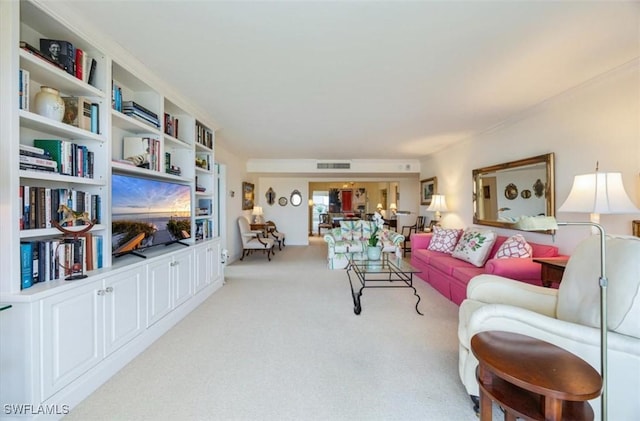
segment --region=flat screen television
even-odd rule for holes
[[[122,174],[112,174],[112,255],[116,257],[128,254],[132,254],[142,257],[141,251],[150,247],[175,243],[187,244],[181,241],[191,237],[191,186],[167,181]]]

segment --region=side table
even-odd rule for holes
[[[533,261],[541,264],[541,273],[542,285],[545,287],[551,287],[554,282],[559,283],[561,282],[568,259],[569,258],[534,258]]]
[[[598,372],[590,365],[575,355],[555,345],[530,337],[516,333],[495,331],[486,331],[474,335],[471,340],[471,350],[479,361],[477,376],[480,392],[480,420],[485,421],[492,421],[492,401],[496,401],[505,411],[505,420],[514,421],[518,417],[528,420],[541,420],[558,421],[563,419],[580,420],[593,420],[594,412],[587,400],[598,397],[601,392],[602,380]]]

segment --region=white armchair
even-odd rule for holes
[[[242,256],[239,260],[243,261],[244,257],[250,254],[255,250],[261,250],[267,253],[267,257],[270,262],[273,251],[274,240],[269,238],[262,237],[263,232],[251,230],[249,221],[243,216],[238,217],[238,222],[243,248]]]
[[[520,333],[546,341],[572,352],[600,371],[600,310],[599,305],[600,241],[598,236],[592,236],[581,243],[569,260],[558,290],[535,286],[492,275],[481,275],[472,279],[467,288],[467,299],[460,305],[458,334],[459,342],[459,375],[467,391],[475,402],[478,395],[478,386],[475,373],[478,362],[470,350],[470,338],[480,331],[498,330]],[[637,420],[640,416],[640,238],[628,236],[607,236],[608,320],[608,407],[609,419],[617,421]],[[600,397],[590,402],[597,419],[600,419]]]

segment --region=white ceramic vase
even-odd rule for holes
[[[57,89],[45,86],[42,86],[40,91],[35,96],[34,104],[35,106],[34,110],[37,114],[59,122],[63,120],[65,109],[65,105]]]
[[[381,256],[381,247],[379,246],[368,246],[367,249],[367,254],[368,260],[380,260]]]

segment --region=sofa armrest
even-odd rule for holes
[[[430,243],[433,234],[429,233],[415,233],[411,235],[411,249],[427,249]]]
[[[336,242],[342,240],[341,232],[341,228],[332,228],[326,232],[324,236],[324,240],[328,243],[329,247],[331,247],[335,246]]]
[[[494,259],[496,258],[487,260],[485,267],[485,273],[518,280],[530,279],[541,280],[541,265],[528,258],[514,258]]]
[[[472,278],[467,287],[467,298],[473,300],[489,304],[503,304],[510,305],[522,308],[551,317],[556,317],[556,310],[558,289],[539,287],[499,276],[483,274]]]
[[[404,241],[405,239],[404,235],[395,231],[390,230],[386,230],[385,229],[388,240],[395,245],[398,245]]]

